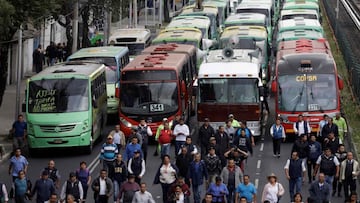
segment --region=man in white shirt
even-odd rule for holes
[[[298,137],[303,134],[309,135],[311,132],[311,128],[308,122],[306,121],[304,121],[303,117],[300,113],[300,115],[298,115],[298,121],[293,124],[293,128],[294,132]]]
[[[175,139],[175,153],[176,155],[178,151],[179,152],[181,146],[185,144],[186,140],[186,137],[190,135],[190,131],[188,126],[184,123],[184,118],[180,118],[179,122],[180,123],[176,125],[174,129],[173,134],[176,138]]]
[[[147,191],[146,190],[146,185],[145,183],[141,183],[140,187],[140,191],[135,192],[134,196],[132,200],[132,203],[155,203],[154,199],[153,198],[151,193]]]

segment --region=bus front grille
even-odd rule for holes
[[[42,132],[49,133],[56,133],[72,131],[75,127],[76,125],[74,124],[72,125],[63,125],[59,126],[45,125],[41,125],[40,128]]]

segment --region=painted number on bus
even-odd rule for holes
[[[164,105],[162,104],[150,104],[150,111],[153,112],[159,112],[164,111]]]

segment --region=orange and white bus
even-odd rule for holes
[[[132,127],[139,124],[140,118],[144,118],[155,134],[157,128],[161,123],[163,118],[167,118],[171,122],[176,115],[182,115],[186,121],[190,118],[192,110],[193,90],[194,75],[196,71],[196,66],[191,61],[189,54],[183,53],[160,53],[152,52],[139,55],[122,70],[122,77],[120,88],[120,107],[119,113],[121,130],[128,136]]]
[[[312,134],[317,132],[319,122],[325,113],[332,117],[340,111],[340,91],[343,87],[343,80],[338,76],[336,65],[328,43],[325,39],[311,40],[302,39],[293,41],[284,41],[279,43],[276,59],[276,67],[275,76],[271,86],[272,91],[275,95],[275,107],[276,115],[282,118],[286,133],[294,133],[293,125],[297,120],[299,114],[303,115],[305,120],[309,122]]]

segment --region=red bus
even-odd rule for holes
[[[146,53],[139,55],[122,70],[122,75],[120,83],[120,106],[119,113],[121,130],[128,136],[132,127],[138,125],[140,118],[144,118],[155,134],[157,128],[161,123],[163,118],[167,118],[171,122],[176,115],[182,115],[186,122],[190,117],[192,110],[192,106],[193,100],[192,94],[194,78],[193,75],[196,71],[196,67],[191,61],[189,54],[183,53]]]
[[[296,122],[299,114],[303,115],[305,120],[309,122],[312,133],[317,133],[318,125],[324,114],[334,117],[337,112],[340,112],[340,91],[343,87],[343,80],[338,76],[336,65],[331,52],[329,44],[325,39],[313,40],[308,40],[302,39],[300,40],[280,42],[276,57],[276,71],[271,87],[272,91],[275,95],[275,108],[276,116],[280,116],[283,120],[283,124],[288,134],[294,133],[293,127],[293,123]]]

